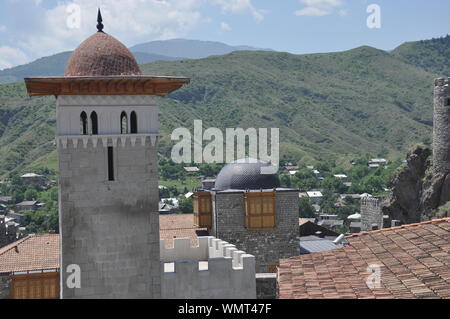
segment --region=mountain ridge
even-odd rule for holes
[[[144,74],[159,74],[191,77],[191,83],[160,100],[161,139],[159,149],[160,155],[169,156],[172,143],[170,136],[172,130],[177,127],[192,128],[194,119],[202,119],[204,127],[217,127],[221,129],[232,127],[280,128],[281,159],[308,164],[321,160],[335,159],[348,161],[356,156],[368,154],[392,159],[403,158],[408,149],[419,142],[426,144],[431,144],[433,99],[433,80],[440,75],[429,71],[395,54],[367,46],[363,46],[343,52],[297,55],[288,53],[265,51],[238,51],[223,55],[194,60],[162,61],[141,65]],[[54,144],[55,122],[54,97],[28,98],[24,83],[0,84],[0,176],[10,171],[46,167],[56,168],[56,153]],[[442,49],[435,52],[438,56]]]
[[[172,57],[178,57],[178,52],[183,52],[183,57],[190,59],[199,59],[214,55],[221,55],[230,53],[236,51],[273,51],[270,49],[266,49],[251,47],[253,46],[239,45],[235,46],[216,41],[195,40],[185,39],[170,39],[172,40],[154,41],[140,44],[130,47],[130,51],[135,52],[150,52]]]
[[[212,55],[225,54],[238,50],[254,50],[258,49],[248,46],[231,46],[220,42],[179,39],[174,40],[154,41],[136,45],[130,48],[139,65],[157,61],[170,61],[201,57],[202,58]],[[11,83],[23,80],[23,78],[33,76],[59,76],[63,75],[69,58],[73,51],[66,51],[37,59],[29,63],[2,70],[0,70],[0,83]],[[153,52],[147,47],[150,45],[155,45],[158,47]],[[186,52],[188,56],[179,56],[176,52]],[[205,53],[195,55],[191,52],[200,50]],[[162,46],[167,54],[160,54]]]

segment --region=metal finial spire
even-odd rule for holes
[[[101,12],[99,7],[98,12],[97,22],[98,22],[97,26],[98,32],[103,32],[104,25],[102,23],[102,17]]]

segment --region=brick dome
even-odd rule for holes
[[[143,75],[132,53],[119,41],[113,37],[103,32],[97,32],[81,43],[77,49],[73,53],[70,58],[65,72],[65,76],[130,76]]]

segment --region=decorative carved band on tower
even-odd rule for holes
[[[434,113],[433,136],[433,169],[435,173],[440,173],[445,175],[450,173],[450,78],[439,78],[435,80],[434,87]]]

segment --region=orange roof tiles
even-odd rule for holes
[[[173,238],[191,238],[191,244],[195,247],[198,243],[198,233],[201,232],[204,236],[207,230],[204,228],[199,228],[194,225],[194,214],[169,214],[167,215],[160,215],[160,238],[167,240],[166,246],[171,247],[173,246]]]
[[[44,235],[30,235],[23,238],[0,249],[0,273],[6,273],[24,271],[41,270],[54,269],[59,268],[59,235],[55,234],[48,234]]]
[[[281,260],[278,272],[279,298],[377,298],[395,298],[399,299],[414,298],[450,298],[450,218],[427,221],[428,222],[407,225],[365,233],[352,235],[347,237],[349,245],[339,249],[295,257]],[[378,265],[381,272],[380,288],[371,289],[366,282],[372,272],[368,269],[368,265]]]
[[[59,255],[60,247],[58,234],[47,234],[43,235],[30,235],[23,238],[0,249],[0,273],[53,269],[59,268]],[[195,227],[193,214],[174,214],[172,215],[160,215],[160,238],[168,240],[167,246],[173,246],[173,238],[191,238],[192,245],[197,245],[198,232],[204,232],[200,235],[205,235],[206,229]]]

